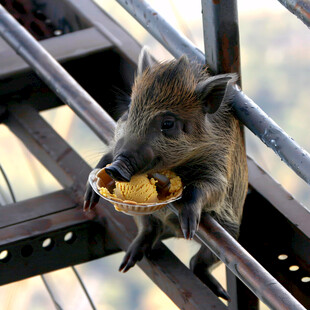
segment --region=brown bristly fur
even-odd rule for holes
[[[201,104],[195,90],[199,82],[209,78],[207,71],[198,64],[189,64],[188,62],[175,60],[158,64],[146,70],[142,75],[137,77],[132,90],[132,101],[127,123],[127,131],[142,138],[151,118],[158,113],[164,111],[172,111],[177,114],[183,119],[192,123],[193,129],[191,135],[181,135],[177,140],[157,139],[152,147],[160,152],[166,160],[164,168],[176,170],[187,181],[188,177],[195,177],[198,173],[202,183],[198,185],[206,194],[206,201],[203,210],[215,212],[218,218],[235,223],[240,223],[243,204],[247,190],[247,178],[246,161],[243,134],[239,121],[233,116],[230,106],[230,95],[226,94],[226,99],[215,114],[204,116]],[[189,176],[184,174],[184,170],[189,171]]]

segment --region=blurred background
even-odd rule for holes
[[[240,29],[242,78],[244,91],[251,98],[292,137],[309,152],[310,148],[310,140],[307,133],[310,128],[310,94],[309,79],[310,57],[310,31],[305,25],[276,1],[264,0],[256,1],[238,0]],[[149,279],[137,266],[126,274],[122,274],[117,271],[124,253],[115,255],[76,266],[82,277],[92,298],[98,309],[110,310],[115,309],[160,310],[178,309]],[[7,174],[18,201],[60,189],[60,185],[49,173],[8,130],[4,125],[0,125],[0,162]],[[95,166],[104,151],[105,147],[83,122],[73,115],[68,107],[60,107],[41,114],[55,129],[91,166]],[[291,171],[278,157],[250,132],[246,131],[247,152],[288,191],[308,209],[310,205],[309,187]],[[148,0],[149,3],[175,27],[185,34],[198,48],[204,51],[200,0]],[[55,309],[40,277],[36,277],[0,287],[0,310],[20,310]],[[67,268],[46,275],[63,309],[91,309],[80,287],[71,268]],[[99,0],[96,2],[143,45],[148,45],[153,55],[160,61],[173,57],[158,43],[113,0]],[[190,258],[198,249],[198,245],[188,241],[171,239],[163,242],[187,265]],[[4,179],[0,175],[0,193],[6,202],[10,202],[11,198]],[[214,271],[216,275],[225,286],[225,274],[223,264]],[[263,304],[261,309],[267,309]]]

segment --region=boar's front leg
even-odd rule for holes
[[[200,222],[204,222],[205,207],[207,200],[212,206],[212,203],[219,203],[223,198],[224,191],[221,187],[221,184],[215,184],[205,183],[203,188],[196,184],[192,184],[186,187],[183,193],[182,199],[174,203],[179,211],[179,220],[181,228],[186,239],[192,239],[197,231]],[[209,270],[219,259],[206,247],[203,244],[197,254],[191,259],[190,266],[191,269],[198,278],[204,283],[218,296],[228,300],[230,299],[227,293],[216,279],[212,275]],[[238,228],[236,224],[231,224],[227,223],[221,223],[236,238]]]
[[[186,239],[192,239],[197,231],[199,224],[202,210],[208,211],[209,207],[213,208],[216,206],[222,206],[224,202],[227,184],[227,178],[221,173],[219,173],[215,176],[211,177],[208,175],[202,176],[199,180],[199,176],[193,176],[192,178],[196,178],[197,182],[192,182],[186,185],[181,199],[173,203],[179,211],[179,221],[183,234]],[[187,178],[191,178],[187,176]],[[182,179],[186,179],[186,177]]]
[[[179,220],[182,232],[183,232],[184,238],[188,239],[192,239],[197,231],[200,220],[203,203],[203,191],[193,184],[190,184],[184,189],[183,194],[181,199],[173,203],[179,211]]]
[[[90,184],[87,182],[86,186],[86,190],[84,196],[84,204],[83,209],[84,211],[88,211],[95,207],[98,202],[100,197],[94,192]],[[113,156],[111,152],[109,152],[102,157],[96,166],[96,168],[102,168],[106,166],[108,164],[112,162]]]
[[[121,264],[118,271],[126,272],[145,256],[149,256],[150,253],[153,246],[159,239],[163,232],[163,223],[158,219],[152,215],[146,215],[144,216],[140,216],[134,217],[137,223],[138,229],[138,234],[135,239],[131,243]]]

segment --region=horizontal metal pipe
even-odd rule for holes
[[[235,97],[233,102],[233,106],[236,115],[241,122],[246,123],[246,126],[268,146],[272,148],[277,155],[299,176],[309,184],[310,184],[310,154],[301,147],[285,132],[261,109],[248,97],[242,92],[239,90],[235,92]]]
[[[246,251],[228,232],[209,215],[203,216],[203,223],[200,224],[199,229],[196,233],[195,237],[203,244],[212,250],[212,252],[222,260],[225,264],[253,293],[271,309],[276,310],[306,310],[273,276]],[[178,211],[171,203],[167,206],[178,216]]]
[[[305,181],[310,185],[310,155],[291,138],[257,105],[243,93],[236,89],[235,94],[235,98],[233,101],[233,108],[237,117],[256,135],[269,147],[293,170]],[[205,55],[200,51],[182,35],[179,33],[167,22],[144,0],[115,0],[122,6],[176,58],[185,53],[190,59],[195,60],[201,63],[205,63]]]
[[[251,289],[253,293],[271,309],[278,310],[304,310],[306,309],[261,265],[231,236],[209,215],[207,215],[204,222],[204,225],[200,225],[200,228],[196,235],[199,240],[213,251],[226,265],[231,271]]]
[[[292,13],[303,22],[306,26],[310,27],[310,4],[309,0],[277,0]]]
[[[35,71],[40,77],[54,92],[64,103],[68,104],[79,117],[86,122],[102,141],[109,142],[113,136],[115,124],[114,120],[102,108],[71,76],[20,24],[0,5],[0,34],[3,38]]]

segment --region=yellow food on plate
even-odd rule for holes
[[[106,197],[116,197],[116,196],[115,194],[111,194],[107,188],[105,187],[100,187],[99,190],[100,194]]]
[[[165,201],[180,195],[183,186],[180,177],[171,171],[163,171],[149,175],[145,174],[141,175],[136,175],[131,178],[130,182],[121,182],[112,180],[105,172],[103,167],[97,174],[98,179],[97,186],[100,193],[105,197],[119,201],[135,203],[139,204],[144,203],[151,204]]]
[[[149,179],[146,174],[144,175],[139,175],[133,176],[129,182],[115,182],[115,186],[114,193],[116,197],[125,201],[126,200],[133,201],[139,203],[153,203],[158,202],[158,197],[157,199],[158,194],[156,188],[156,182],[154,178]]]

